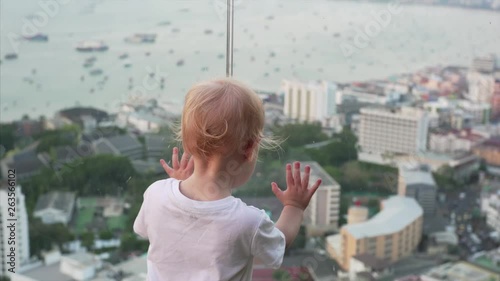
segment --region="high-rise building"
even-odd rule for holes
[[[306,83],[297,81],[284,80],[282,83],[281,90],[284,95],[284,115],[290,119],[302,122],[320,122],[324,128],[333,128],[342,125],[339,117],[336,110],[337,96],[337,84],[325,81],[318,81]]]
[[[29,237],[28,218],[25,203],[25,197],[22,192],[21,186],[10,187],[7,183],[0,183],[0,251],[1,255],[0,262],[0,275],[3,275],[9,272],[9,268],[14,268],[15,272],[17,272],[29,262],[30,255],[29,250]],[[15,256],[14,261],[15,264],[8,264],[13,261],[10,256],[8,256],[13,254]],[[14,251],[10,252],[13,247]],[[11,205],[15,202],[14,206]]]
[[[360,148],[362,153],[375,154],[414,154],[420,151],[425,151],[426,147],[428,130],[428,116],[425,111],[415,108],[404,107],[399,109],[379,108],[364,108],[360,109],[359,142]]]
[[[472,65],[472,69],[479,72],[490,73],[494,72],[497,66],[496,65],[496,56],[493,54],[492,54],[482,57],[477,57],[473,59]]]
[[[340,229],[340,234],[332,235],[327,237],[327,249],[329,253],[339,264],[345,270],[349,270],[351,265],[351,258],[363,254],[368,254],[377,258],[393,263],[411,254],[415,249],[420,241],[422,235],[423,211],[419,204],[412,198],[400,196],[393,196],[381,202],[381,211],[372,218],[364,222],[345,225]]]
[[[437,191],[437,186],[431,172],[431,168],[425,165],[420,165],[403,165],[399,167],[398,188],[398,195],[403,196],[412,197],[419,203],[423,210],[425,215],[433,215],[436,209]]]
[[[500,189],[495,192],[487,193],[482,194],[481,199],[481,210],[486,216],[486,223],[493,229],[500,234]]]
[[[340,198],[340,185],[329,175],[325,171],[317,162],[304,162],[303,165],[309,165],[311,169],[310,184],[315,183],[318,178],[322,178],[322,183],[320,187],[312,197],[309,205],[305,211],[304,216],[304,223],[306,226],[309,237],[310,236],[322,235],[326,232],[334,231],[338,229]]]
[[[486,103],[490,103],[492,96],[493,96],[495,80],[493,74],[489,73],[484,73],[477,71],[470,71],[467,75],[467,79],[469,87],[468,92],[469,93],[465,93],[465,98],[471,101],[475,102]]]

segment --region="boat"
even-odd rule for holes
[[[87,41],[83,41],[79,42],[76,48],[77,51],[82,52],[97,52],[106,51],[110,48],[102,41],[93,41],[89,40]]]
[[[124,53],[120,55],[119,58],[120,59],[124,59],[128,58],[129,55],[126,53]]]
[[[137,33],[133,35],[125,38],[125,42],[130,43],[155,43],[157,34],[152,33]]]
[[[171,24],[169,21],[163,21],[159,23],[158,22],[158,26],[167,26]]]
[[[340,37],[340,33],[334,33],[333,36],[337,38]]]
[[[7,60],[11,60],[19,58],[17,57],[19,56],[15,53],[9,53],[7,54],[3,57]]]
[[[181,66],[184,65],[184,60],[180,59],[182,60],[180,60],[177,62],[177,66]]]
[[[126,63],[125,62],[123,66],[125,67],[123,68],[130,68],[132,66],[131,62],[127,62]]]
[[[224,54],[219,54],[218,57],[220,59],[224,58]]]
[[[37,33],[37,34],[30,36],[25,36],[23,37],[25,40],[39,42],[47,42],[48,40],[48,35],[40,33]]]
[[[85,62],[83,65],[83,67],[88,68],[93,66],[93,63],[91,62]]]
[[[173,28],[172,31],[173,33],[177,33],[181,31],[180,30],[179,28]]]
[[[209,35],[213,33],[213,31],[212,30],[208,29],[203,32],[207,35]]]
[[[100,75],[104,72],[103,71],[102,69],[94,69],[90,71],[90,75],[95,76]]]

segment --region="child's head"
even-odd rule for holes
[[[199,83],[193,86],[186,95],[179,136],[183,143],[184,150],[199,159],[207,160],[215,156],[230,156],[236,153],[244,154],[251,148],[251,157],[257,158],[257,149],[263,137],[264,117],[263,103],[254,91],[240,82],[229,78],[223,78]]]

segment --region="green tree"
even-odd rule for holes
[[[291,279],[291,277],[288,271],[280,269],[276,270],[275,270],[272,275],[273,279],[277,281],[290,281]]]
[[[1,276],[0,277],[0,281],[10,281],[11,280],[9,276],[3,275]]]
[[[15,148],[15,144],[16,140],[15,132],[16,130],[14,125],[12,124],[0,124],[0,145],[4,146],[5,152],[4,150],[3,155],[0,155],[2,159],[6,152],[7,152]]]
[[[327,140],[328,136],[322,132],[322,128],[320,123],[296,123],[294,124],[288,124],[281,126],[277,126],[271,129],[274,135],[285,140],[282,146],[285,150],[290,147],[297,147],[306,145],[315,142],[319,142]]]
[[[73,236],[65,225],[61,224],[52,224],[48,225],[44,224],[38,219],[30,219],[29,235],[30,245],[30,253],[33,255],[40,256],[41,252],[44,251],[51,250],[54,246],[58,246],[61,250],[63,244],[72,240]]]
[[[82,234],[80,238],[81,241],[83,246],[87,248],[88,250],[92,250],[94,245],[95,238],[95,234],[92,232],[86,232]]]

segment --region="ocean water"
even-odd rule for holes
[[[42,115],[51,116],[57,110],[72,105],[93,106],[112,111],[132,94],[152,96],[164,101],[180,105],[187,89],[196,81],[225,75],[225,0],[41,0],[2,0],[0,10],[0,53],[2,60],[0,67],[0,121],[4,122],[18,118],[25,114],[35,117]],[[324,79],[342,82],[384,78],[398,73],[415,71],[430,65],[469,65],[473,57],[490,53],[500,54],[500,13],[496,12],[455,8],[405,5],[372,3],[317,0],[235,0],[234,76],[259,89],[273,91],[279,89],[281,79]],[[100,53],[80,53],[75,50],[76,44],[83,40],[103,40],[109,47],[108,51]],[[157,39],[155,44],[131,44],[124,42],[124,38],[138,32],[157,33]],[[14,39],[36,31],[48,34],[49,42],[27,42]],[[92,56],[97,58],[92,68],[83,68],[84,60]],[[18,52],[18,60],[4,60],[4,54]],[[103,74],[95,76],[88,74],[93,69],[101,69]],[[130,56],[125,60],[118,58],[124,52]],[[376,23],[378,15],[382,15],[381,25]],[[126,60],[132,66],[128,68],[123,67]],[[160,86],[161,77],[165,86]]]

